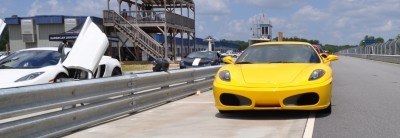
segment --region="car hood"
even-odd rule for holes
[[[0,21],[0,37],[2,33],[5,28],[6,24],[1,18]]]
[[[73,47],[69,53],[68,57],[65,60],[62,64],[67,68],[81,69],[82,70],[89,71],[93,73],[96,69],[99,63],[107,48],[109,42],[106,36],[100,29],[96,24],[91,21],[90,17],[87,17],[86,21],[78,37],[75,42]]]
[[[21,78],[25,76],[30,74],[31,73],[40,72],[39,69],[0,69],[0,85],[3,84],[8,83],[12,83]]]
[[[294,64],[290,63],[292,64],[246,64],[240,65],[239,69],[242,74],[244,82],[250,84],[280,84],[291,83],[295,81],[298,76],[302,74],[305,70],[311,70],[308,68],[311,68],[316,65],[310,64]],[[311,74],[305,74],[309,76]]]

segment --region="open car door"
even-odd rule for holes
[[[86,21],[71,50],[68,55],[68,56],[62,64],[69,69],[78,69],[89,72],[93,75],[98,66],[98,65],[106,50],[109,42],[106,36],[95,23],[93,23],[90,17],[87,17]]]
[[[6,24],[1,18],[0,21],[0,37],[2,33],[5,28]]]

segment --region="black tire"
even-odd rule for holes
[[[234,111],[222,110],[218,110],[220,114],[229,114],[233,112]]]
[[[319,113],[326,114],[330,114],[332,112],[331,103],[328,107],[317,112]]]
[[[117,76],[122,76],[122,71],[118,68],[114,68],[111,75],[112,77]]]
[[[60,79],[64,78],[68,78],[68,76],[64,74],[58,74],[54,79],[54,83],[59,83],[62,81]]]

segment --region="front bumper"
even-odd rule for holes
[[[254,88],[231,86],[214,83],[214,96],[216,107],[220,110],[321,110],[327,108],[330,104],[331,99],[332,79],[323,83],[303,86],[290,87],[278,88]],[[236,105],[226,105],[228,99],[237,96],[233,101],[241,101]],[[297,101],[303,101],[302,105],[301,103]],[[314,103],[311,101],[315,101]]]

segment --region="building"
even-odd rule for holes
[[[75,16],[53,15],[40,15],[42,16],[22,17],[15,16],[4,19],[9,29],[10,51],[12,52],[27,48],[46,47],[58,46],[61,41],[50,41],[50,35],[58,34],[73,30],[84,23],[87,17],[88,16]],[[165,38],[162,33],[149,33],[152,40],[161,46],[166,46],[167,48],[168,58],[173,60],[177,57],[183,57],[194,51],[199,51],[206,50],[208,46],[208,42],[200,38],[193,38],[190,36],[187,38],[177,37],[175,33],[175,40],[169,33]],[[113,32],[108,34],[111,36],[117,36],[117,43],[110,43],[110,48],[106,54],[123,61],[125,60],[129,61],[134,60],[151,60],[155,58],[138,48],[139,43],[135,43],[125,34],[121,32]],[[216,41],[215,44],[215,51],[227,52],[227,50],[238,51],[239,46],[234,44]],[[94,22],[101,28],[106,28],[103,30],[107,30],[107,27],[103,26],[104,22],[102,18],[95,17],[91,17],[93,22]],[[169,41],[165,41],[166,38]],[[165,49],[159,49],[163,51]]]
[[[61,43],[58,41],[49,41],[49,35],[61,33],[65,32],[85,22],[87,16],[74,16],[52,15],[43,15],[45,16],[22,17],[15,16],[4,19],[7,24],[9,33],[9,37],[10,51],[13,52],[19,50],[28,48],[45,47],[57,46]],[[93,22],[99,25],[100,28],[102,28],[102,24],[103,22],[101,18],[95,17],[91,17]]]
[[[259,18],[257,16],[254,20],[253,22],[252,33],[253,31],[252,36],[253,34],[252,38],[249,39],[249,45],[252,45],[256,43],[264,42],[268,42],[272,41],[272,27],[273,27],[270,20],[269,21],[263,13]]]

